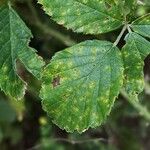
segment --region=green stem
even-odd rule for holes
[[[145,93],[146,93],[150,94],[150,86],[148,81],[145,81]]]
[[[128,26],[127,24],[127,29],[129,33],[132,33],[132,31],[129,24]]]
[[[149,123],[150,121],[150,113],[145,106],[142,106],[139,101],[137,96],[133,96],[131,97],[123,90],[121,90],[121,93],[124,98],[138,111],[140,115],[144,117]]]
[[[45,33],[48,34],[62,42],[66,45],[68,46],[72,46],[73,45],[77,43],[71,39],[67,36],[55,30],[46,24],[45,24],[42,22],[41,21],[38,16],[37,12],[35,8],[32,4],[32,1],[30,0],[28,0],[27,3],[30,10],[35,19],[35,25]]]
[[[140,0],[138,0],[137,3],[139,5],[143,5],[144,6],[145,5],[144,2],[143,2]]]
[[[121,39],[123,35],[127,28],[127,24],[126,26],[125,24],[121,31],[119,35],[113,45],[113,47],[117,46]]]

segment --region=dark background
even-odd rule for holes
[[[38,96],[41,82],[35,79],[32,75],[25,70],[22,64],[18,64],[19,72],[24,80],[28,82],[28,89],[23,100],[21,101],[14,101],[5,96],[3,92],[0,92],[0,150],[150,150],[150,127],[149,122],[139,115],[139,112],[120,95],[116,102],[111,114],[103,125],[95,129],[90,129],[81,135],[77,133],[70,134],[60,129],[51,122],[51,120],[42,109],[41,104],[41,100]],[[41,8],[41,5],[37,4],[36,0],[13,0],[13,7],[31,30],[34,37],[31,39],[30,46],[35,48],[44,59],[47,64],[53,55],[58,51],[59,51],[74,44],[88,39],[99,39],[108,40],[114,42],[120,32],[120,29],[109,33],[95,36],[79,34],[74,33],[70,30],[66,30],[63,26],[58,25],[52,21],[50,17],[45,14]],[[145,69],[144,67],[146,86],[144,92],[140,96],[140,102],[150,110],[150,87],[149,83],[150,71],[150,56],[145,61]],[[144,6],[139,6],[136,13],[136,17],[140,16],[150,11],[149,0],[147,0],[147,4]],[[124,43],[123,39],[119,42],[119,47],[122,47]]]

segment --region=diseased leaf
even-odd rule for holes
[[[21,19],[11,7],[10,4],[0,4],[0,54],[1,52],[0,59],[0,88],[8,95],[17,99],[21,99],[24,95],[26,86],[26,83],[18,76],[17,72],[16,61],[19,60],[22,62],[28,71],[38,78],[40,75],[41,70],[44,65],[44,63],[41,58],[36,53],[33,49],[28,47],[29,40],[32,36],[31,33],[24,23]]]
[[[105,41],[92,40],[94,41],[86,41],[69,48],[57,53],[52,59],[50,64],[44,70],[42,79],[43,83],[40,95],[43,100],[42,102],[44,110],[52,117],[54,123],[58,125],[59,127],[68,131],[68,132],[72,132],[75,130],[82,132],[86,130],[90,127],[94,128],[98,126],[103,123],[107,116],[110,112],[116,98],[122,85],[123,79],[123,65],[120,51],[117,47],[113,47],[112,43]]]
[[[130,9],[130,11],[135,9],[135,8],[137,5],[137,0],[125,0],[124,5],[126,7],[129,9]]]
[[[96,34],[108,32],[116,29],[122,25],[123,23],[123,14],[120,13],[120,10],[118,5],[114,5],[110,6],[107,5],[104,0],[77,0],[39,0],[39,3],[42,4],[44,9],[48,15],[52,16],[52,19],[56,21],[59,24],[61,24],[70,29],[72,29],[77,32],[83,32],[87,34]]]
[[[150,42],[145,39],[141,36],[136,33],[132,33],[134,32],[128,34],[125,40],[126,40],[126,45],[123,47],[122,52],[123,57],[124,61],[125,73],[125,89],[129,96],[134,95],[136,95],[142,92],[144,87],[144,76],[143,72],[144,62],[145,57],[147,57],[150,52]]]
[[[120,8],[120,12],[122,15],[122,12],[125,16],[129,14],[129,13],[133,13],[135,8],[136,8],[137,4],[137,0],[105,0],[105,3],[107,3],[111,6],[115,5],[119,7]]]
[[[132,23],[131,26],[135,32],[136,32],[146,37],[149,37],[150,39],[150,13],[148,14],[146,14],[146,15],[139,18]]]
[[[138,0],[104,0],[106,5],[108,5],[108,7],[114,6],[119,8],[119,12],[124,19],[124,24],[128,22],[130,22],[134,20],[136,15],[137,1]]]

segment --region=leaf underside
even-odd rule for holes
[[[53,122],[63,129],[67,130],[68,132],[72,132],[75,130],[82,132],[86,130],[90,127],[94,128],[98,126],[103,123],[110,111],[112,107],[122,85],[123,79],[123,65],[120,52],[117,47],[113,47],[112,43],[104,41],[92,40],[94,41],[89,41],[83,42],[72,47],[64,50],[61,52],[56,53],[51,62],[45,69],[43,73],[41,94],[40,95],[43,100],[42,102],[44,110],[52,117]]]
[[[109,5],[103,0],[76,0],[39,0],[39,3],[43,5],[43,8],[48,15],[52,16],[52,19],[56,21],[59,24],[63,25],[69,29],[72,29],[77,32],[82,32],[86,34],[96,34],[108,32],[116,29],[120,27],[123,23],[123,14],[121,13],[118,5]]]
[[[0,59],[0,88],[8,95],[12,97],[17,99],[21,99],[24,95],[26,86],[26,83],[18,76],[17,72],[16,61],[19,60],[23,63],[27,70],[32,73],[36,78],[40,77],[40,73],[42,68],[44,64],[43,60],[37,55],[34,49],[28,47],[29,40],[32,36],[31,33],[24,23],[14,10],[11,8],[10,4],[8,4],[4,3],[0,5],[0,54],[1,52]]]
[[[144,87],[144,75],[143,70],[144,64],[144,60],[150,53],[150,42],[148,41],[144,38],[138,34],[133,32],[131,33],[129,33],[126,37],[126,45],[123,47],[122,52],[124,62],[125,72],[125,84],[124,86],[127,93],[131,96],[137,95],[143,91]]]

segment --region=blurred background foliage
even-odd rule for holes
[[[52,123],[50,118],[43,111],[41,105],[41,100],[38,96],[40,86],[40,82],[35,79],[31,74],[24,69],[23,65],[18,62],[18,71],[24,80],[28,82],[28,89],[24,98],[22,101],[15,101],[10,98],[5,96],[3,92],[0,92],[0,150],[150,150],[150,125],[144,118],[140,116],[138,111],[136,110],[120,95],[116,102],[111,114],[104,125],[96,129],[90,129],[81,135],[77,133],[70,134],[60,129]],[[53,55],[58,51],[79,42],[89,39],[105,39],[114,42],[120,30],[118,30],[105,34],[93,36],[73,33],[71,30],[67,30],[62,26],[56,24],[50,17],[46,15],[36,0],[12,0],[14,9],[15,9],[31,30],[33,34],[33,38],[31,39],[30,46],[35,48],[44,59],[48,63]],[[144,92],[140,96],[140,102],[150,110],[150,61],[150,57],[146,57],[144,70],[145,74],[145,80],[146,84]],[[136,13],[136,17],[140,16],[146,13],[150,12],[150,0],[144,0],[146,1],[141,1]],[[124,43],[123,38],[118,47],[122,47]]]

